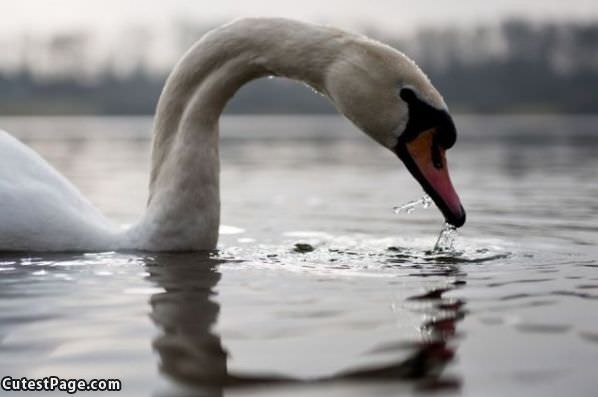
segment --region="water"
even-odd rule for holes
[[[445,222],[442,227],[439,235],[434,247],[433,251],[438,253],[443,252],[455,255],[460,253],[454,250],[455,240],[457,233],[457,228],[446,222]],[[393,207],[394,214],[399,214],[404,213],[409,214],[413,212],[416,208],[420,206],[425,209],[429,208],[433,205],[433,200],[428,195],[424,195],[422,198],[408,202],[402,205]]]
[[[420,195],[422,190],[393,155],[364,138],[348,124],[337,117],[225,117],[222,122],[222,232],[220,250],[212,253],[141,255],[118,253],[0,255],[0,374],[16,377],[120,378],[126,396],[282,396],[356,396],[429,394],[475,396],[594,396],[598,358],[598,328],[597,169],[598,117],[458,117],[459,143],[447,153],[453,180],[469,216],[451,250],[433,250],[442,218],[436,207],[402,216],[389,215],[388,206]],[[146,195],[150,118],[14,119],[0,118],[0,126],[13,132],[45,156],[111,218],[129,224],[142,213]]]
[[[417,200],[410,201],[403,205],[393,207],[393,212],[396,214],[406,213],[409,214],[413,212],[416,208],[420,206],[425,209],[430,208],[433,203],[432,199],[427,195],[424,195],[423,197]]]
[[[434,252],[444,252],[455,253],[454,250],[455,240],[457,233],[457,229],[453,226],[445,222],[442,228],[434,247]]]

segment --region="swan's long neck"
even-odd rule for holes
[[[133,234],[143,248],[168,250],[213,249],[217,244],[220,210],[219,187],[218,120],[227,102],[241,86],[250,80],[267,75],[275,75],[303,81],[320,91],[325,92],[325,76],[327,70],[338,54],[345,33],[335,30],[282,19],[249,19],[233,23],[211,32],[190,49],[177,65],[168,79],[158,104],[155,123],[149,198],[147,214]]]

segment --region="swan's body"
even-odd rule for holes
[[[411,146],[422,131],[438,136],[433,139],[451,141],[451,125],[443,118],[447,108],[442,98],[415,64],[396,50],[363,37],[330,28],[283,19],[243,19],[217,29],[206,35],[184,55],[168,78],[158,104],[155,121],[149,196],[146,214],[131,228],[124,230],[112,224],[69,182],[32,150],[5,132],[0,131],[0,250],[64,251],[131,250],[165,251],[214,249],[217,243],[220,211],[219,188],[218,119],[225,105],[238,88],[250,80],[267,75],[282,76],[303,81],[329,97],[336,107],[365,132],[381,144],[397,152],[427,191],[431,181],[440,180],[441,189],[452,189],[445,171],[433,171],[429,178],[426,168],[408,160],[419,156],[417,147]],[[443,192],[434,199],[448,217],[457,212],[454,191]]]
[[[0,249],[23,250],[48,250],[52,251],[64,249],[89,250],[108,248],[115,241],[113,229],[109,223],[97,209],[67,180],[36,153],[31,149],[0,129],[0,207]]]

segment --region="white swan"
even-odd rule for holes
[[[180,60],[168,78],[160,98],[154,123],[152,161],[147,211],[140,221],[126,231],[114,226],[69,182],[32,150],[5,132],[0,131],[0,251],[72,251],[131,250],[165,251],[214,249],[217,245],[220,212],[219,183],[218,124],[220,114],[229,99],[247,81],[267,75],[281,76],[302,81],[327,96],[340,111],[368,135],[397,154],[434,200],[450,223],[460,227],[465,222],[465,214],[448,176],[444,152],[455,142],[456,132],[443,99],[420,69],[406,56],[390,47],[364,37],[335,29],[286,19],[254,18],[239,20],[211,31],[195,44]]]

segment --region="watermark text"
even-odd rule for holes
[[[81,391],[120,391],[122,387],[122,382],[118,379],[93,379],[89,380],[83,379],[65,379],[54,376],[39,378],[14,378],[10,376],[4,376],[0,382],[0,389],[4,391],[63,391],[69,394],[74,394]]]

